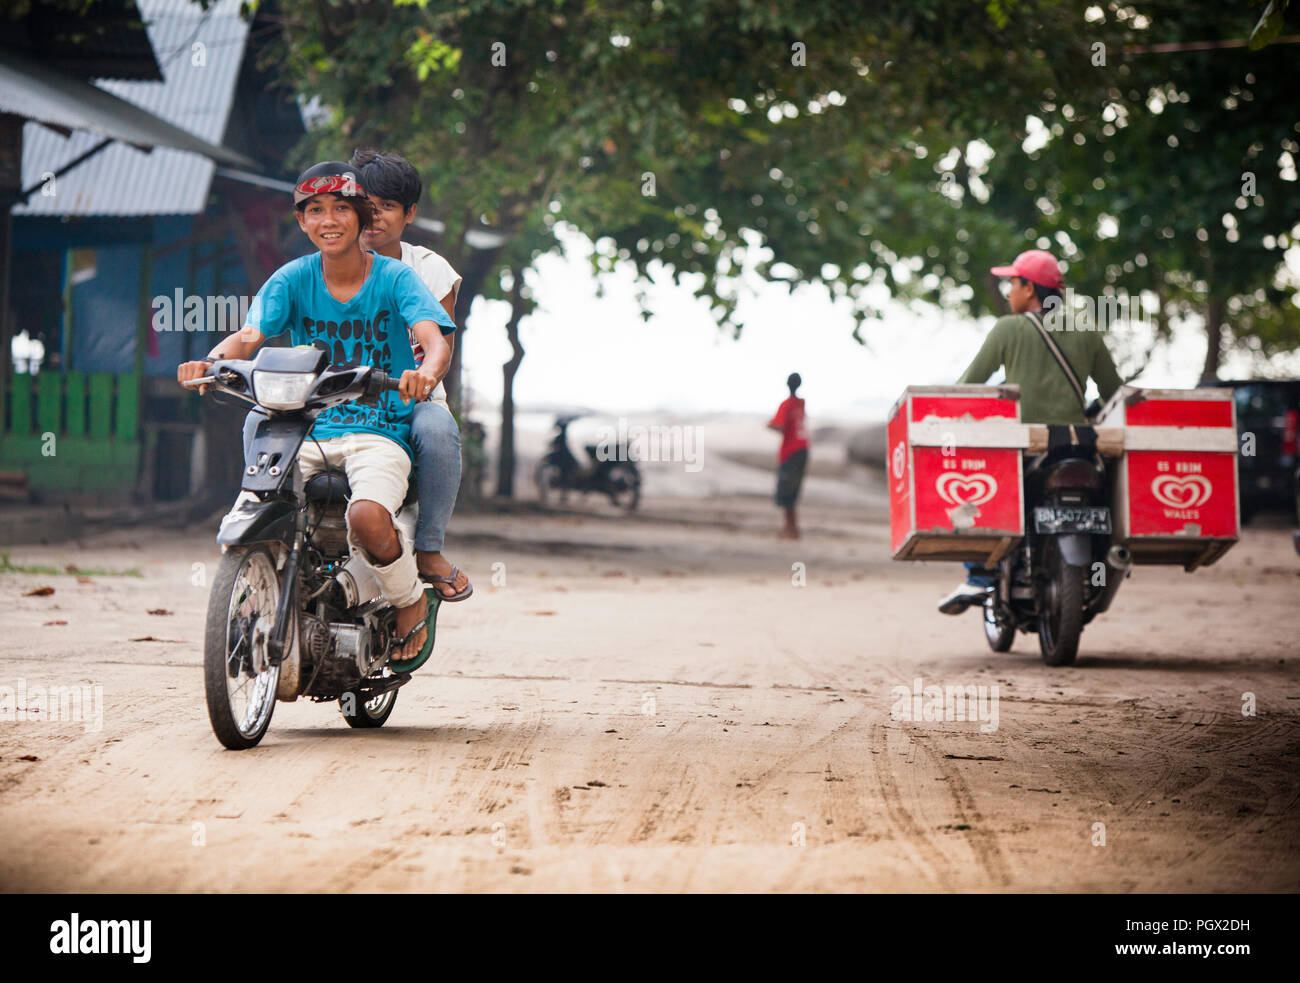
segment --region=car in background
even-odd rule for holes
[[[1234,389],[1240,452],[1238,459],[1241,518],[1244,525],[1258,511],[1276,509],[1287,510],[1300,524],[1300,455],[1297,450],[1300,439],[1300,379],[1278,380],[1259,379],[1214,382],[1207,385]]]

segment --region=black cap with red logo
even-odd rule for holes
[[[293,195],[295,207],[315,195],[331,193],[345,197],[366,198],[366,193],[357,180],[356,169],[342,162],[334,161],[324,161],[316,164],[304,171],[298,178],[295,184]]]
[[[304,171],[295,182],[293,194],[295,208],[301,210],[306,202],[316,195],[333,194],[350,203],[357,212],[362,231],[370,225],[374,216],[374,207],[363,187],[357,181],[356,168],[339,161],[324,161],[316,164]]]

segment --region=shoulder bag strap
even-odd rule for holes
[[[1065,375],[1078,400],[1086,415],[1087,404],[1084,386],[1070,364],[1066,356],[1052,338],[1042,322],[1035,312],[1026,312],[1025,316],[1034,324],[1047,347]]]

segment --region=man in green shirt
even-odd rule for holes
[[[1090,324],[1077,325],[1072,313],[1064,311],[1061,294],[1062,280],[1059,264],[1051,254],[1041,249],[1022,252],[1011,265],[992,268],[993,275],[1011,278],[1008,302],[1012,313],[998,319],[969,367],[958,380],[958,384],[984,384],[998,368],[1005,367],[1005,382],[1020,386],[1021,421],[1025,423],[1086,425],[1087,421],[1082,403],[1029,314],[1041,318],[1084,387],[1090,376],[1096,383],[1103,402],[1111,398],[1122,382],[1100,332]],[[994,584],[995,573],[969,563],[967,581],[940,601],[938,610],[947,614],[960,614],[973,604],[982,604]]]

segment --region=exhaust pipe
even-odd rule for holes
[[[1095,596],[1093,603],[1087,612],[1090,618],[1107,610],[1132,565],[1132,555],[1126,547],[1116,544],[1110,547],[1105,557],[1106,575],[1105,584],[1100,593]]]

